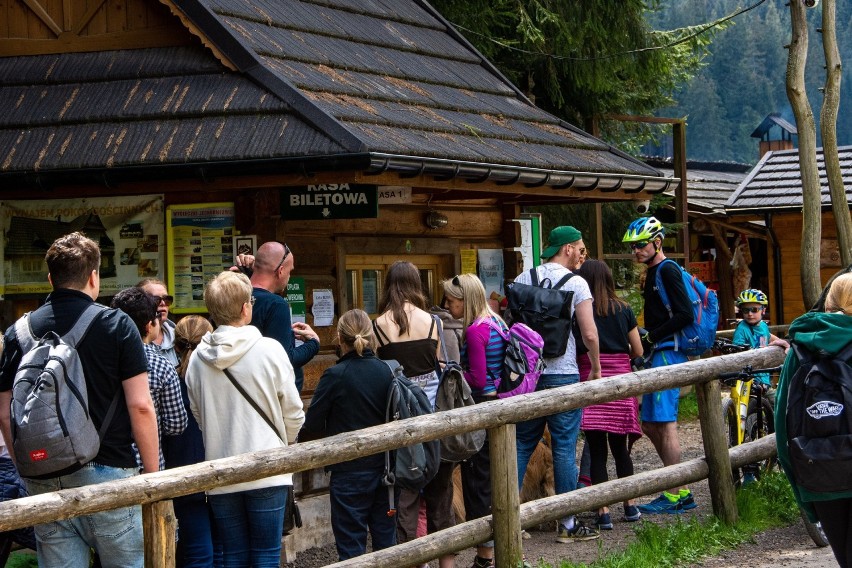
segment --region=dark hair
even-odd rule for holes
[[[390,310],[401,335],[407,334],[409,327],[409,321],[403,305],[408,302],[418,308],[428,312],[427,300],[422,288],[419,271],[413,263],[405,261],[396,261],[389,268],[385,279],[379,306],[379,314]]]
[[[111,303],[111,307],[119,309],[127,314],[134,323],[139,331],[141,337],[145,336],[145,328],[147,324],[158,318],[157,310],[159,302],[157,298],[141,289],[142,288],[132,287],[120,291],[113,299]]]
[[[45,257],[51,281],[54,288],[69,288],[81,290],[85,287],[92,272],[99,269],[101,256],[97,243],[78,231],[56,239],[49,248]]]
[[[629,305],[616,295],[612,273],[608,265],[603,261],[592,259],[588,259],[574,272],[588,282],[592,294],[595,313],[599,316],[604,317],[615,311],[622,309]]]

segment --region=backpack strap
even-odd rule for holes
[[[438,338],[441,345],[443,357],[444,357],[443,361],[445,364],[449,362],[449,357],[444,339],[443,326],[439,316],[432,314],[433,321],[433,325],[437,325],[438,333]],[[440,370],[441,369],[437,368],[438,375],[440,378]],[[431,329],[430,331],[430,337],[431,335]]]
[[[62,340],[67,344],[75,348],[83,340],[95,318],[102,312],[107,309],[107,307],[96,303],[92,303],[83,311],[74,325],[66,334],[62,336]]]
[[[32,312],[27,312],[15,322],[15,328],[16,336],[22,354],[25,354],[32,349],[37,341],[32,332],[29,322],[29,317]]]
[[[569,272],[555,284],[552,288],[556,290],[561,290],[565,283],[573,277],[577,275],[573,272]]]

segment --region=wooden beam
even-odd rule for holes
[[[495,549],[495,565],[499,568],[508,568],[523,565],[523,553],[520,520],[520,511],[515,424],[510,423],[488,431],[492,493],[492,512]]]
[[[86,12],[76,23],[73,28],[72,33],[75,35],[79,35],[94,16],[101,8],[103,5],[105,0],[96,0],[91,4]]]
[[[47,12],[38,2],[37,0],[20,0],[57,36],[57,37],[62,34],[63,30],[53,19]]]
[[[175,540],[177,524],[177,520],[174,512],[172,499],[143,505],[144,561],[145,568],[173,568],[175,564],[176,554]]]

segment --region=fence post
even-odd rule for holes
[[[520,521],[520,511],[515,424],[510,423],[488,430],[492,495],[492,521],[495,546],[495,565],[500,568],[517,566],[522,562],[523,554]]]
[[[732,524],[739,520],[728,445],[728,434],[725,430],[722,411],[720,381],[714,379],[696,384],[696,390],[701,430],[709,472],[708,482],[714,515],[727,524]]]
[[[174,512],[172,499],[146,504],[142,506],[144,539],[144,562],[145,568],[175,568],[175,554],[176,518]]]

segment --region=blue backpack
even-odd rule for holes
[[[661,272],[662,266],[669,261],[680,269],[683,282],[693,310],[693,322],[679,331],[673,336],[674,350],[679,351],[689,356],[699,356],[712,347],[718,327],[719,313],[718,300],[715,291],[710,289],[700,280],[671,259],[666,259],[659,266],[656,273],[656,286],[662,301],[671,317],[673,313],[671,304],[663,286]]]

